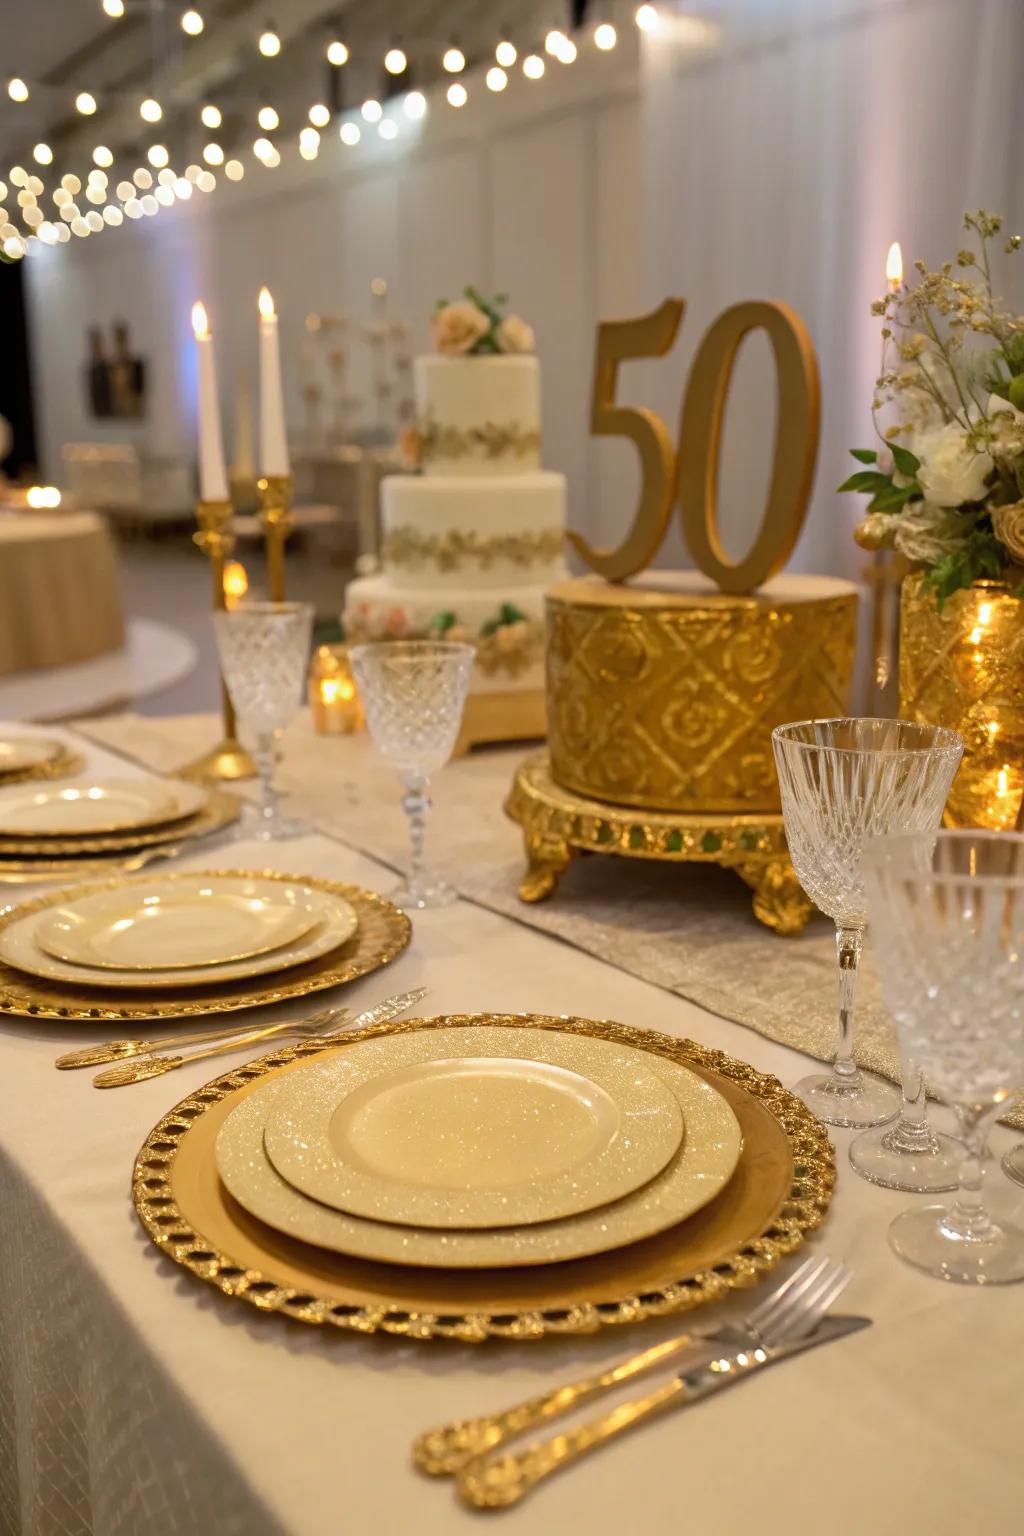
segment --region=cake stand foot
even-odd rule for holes
[[[518,888],[518,894],[521,900],[528,903],[535,903],[546,899],[553,893],[572,856],[572,851],[567,843],[557,838],[525,836],[524,840],[528,865],[527,870]]]
[[[734,867],[754,893],[752,904],[755,918],[781,936],[792,936],[802,932],[814,910],[813,905],[801,887],[789,859],[778,859],[744,861]]]

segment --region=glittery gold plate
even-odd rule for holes
[[[254,1086],[308,1058],[317,1044],[303,1041],[226,1074],[189,1096],[155,1126],[135,1161],[133,1203],[150,1237],[167,1256],[228,1296],[296,1320],[366,1333],[380,1331],[408,1338],[477,1342],[494,1338],[530,1340],[549,1334],[575,1334],[681,1312],[757,1282],[800,1245],[827,1212],[835,1176],[828,1134],[802,1102],[771,1077],[719,1051],[647,1030],[571,1017],[473,1014],[398,1021],[356,1034],[353,1039],[439,1028],[505,1026],[574,1032],[638,1048],[691,1068],[723,1095],[739,1119],[744,1145],[736,1173],[720,1196],[693,1217],[656,1237],[596,1257],[519,1269],[437,1271],[353,1259],[294,1240],[251,1217],[227,1194],[216,1173],[214,1146],[222,1122]]]
[[[235,821],[240,814],[242,802],[236,795],[212,789],[203,808],[178,821],[153,827],[115,833],[72,836],[40,836],[23,838],[0,836],[0,860],[8,861],[12,855],[52,859],[57,856],[76,856],[133,850],[204,837]]]
[[[0,787],[4,788],[27,782],[59,779],[79,774],[85,769],[86,761],[85,756],[65,750],[55,758],[31,766],[26,768],[0,774]]]
[[[116,1021],[179,1018],[233,1011],[299,997],[342,984],[388,964],[407,946],[412,932],[409,918],[389,901],[363,888],[322,878],[271,871],[220,870],[209,872],[243,878],[257,877],[302,884],[343,898],[355,910],[359,924],[353,937],[321,957],[285,971],[205,987],[167,988],[166,992],[105,989],[102,984],[89,987],[35,978],[0,963],[0,1015],[71,1021]],[[28,915],[65,903],[75,897],[125,886],[124,878],[92,882],[59,890],[0,912],[0,930]],[[202,871],[188,871],[179,877],[194,880]],[[179,876],[169,875],[160,878],[174,880]]]

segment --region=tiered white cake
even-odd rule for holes
[[[564,577],[565,477],[540,470],[540,407],[538,362],[528,355],[423,356],[415,362],[415,387],[422,476],[391,476],[382,481],[382,572],[350,582],[346,594],[344,620],[347,636],[353,640],[434,635],[471,641],[478,647],[471,692],[544,689],[544,596],[547,588]]]

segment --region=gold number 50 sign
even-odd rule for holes
[[[608,580],[621,581],[645,568],[654,559],[664,539],[674,502],[679,501],[684,541],[697,567],[726,593],[751,592],[784,566],[799,537],[812,487],[819,435],[820,395],[817,361],[809,332],[797,314],[781,303],[747,302],[726,309],[706,332],[693,363],[682,405],[678,450],[674,453],[667,425],[654,411],[615,404],[618,366],[622,360],[664,356],[674,343],[685,308],[683,300],[669,299],[647,316],[599,324],[592,398],[591,430],[596,435],[622,435],[634,441],[642,463],[641,495],[628,532],[617,549],[596,550],[577,532],[567,536],[588,565]],[[777,374],[777,417],[770,489],[760,528],[748,554],[738,562],[729,561],[720,539],[717,510],[719,451],[724,411],[737,351],[746,334],[763,328],[772,344]]]

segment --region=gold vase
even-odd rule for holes
[[[1007,830],[1017,823],[1024,794],[1024,605],[1004,582],[982,582],[953,594],[939,610],[934,594],[925,587],[921,576],[913,573],[903,583],[900,631],[900,712],[904,718],[948,726],[960,732],[965,742],[964,758],[948,799],[946,821],[951,825]]]

